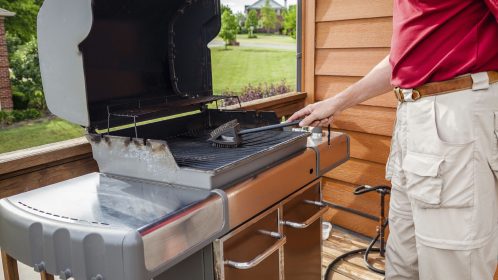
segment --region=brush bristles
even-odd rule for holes
[[[212,142],[214,147],[229,148],[234,148],[238,147],[241,143],[241,139],[239,135],[240,125],[236,119],[222,125],[215,129],[210,133],[210,138],[208,141]]]
[[[238,120],[234,119],[234,120],[228,122],[220,126],[212,131],[211,132],[210,134],[211,138],[217,138],[226,133],[235,130],[237,126],[239,126]]]

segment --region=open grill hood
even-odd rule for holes
[[[204,104],[219,99],[213,95],[210,53],[207,45],[218,33],[221,26],[219,0],[45,0],[38,17],[38,35],[41,72],[48,108],[55,114],[62,118],[85,127],[104,128],[108,126],[108,113],[129,118],[117,120],[114,125],[131,122],[144,120],[195,110]]]

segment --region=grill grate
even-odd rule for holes
[[[204,170],[216,170],[236,163],[250,157],[268,150],[280,144],[307,136],[306,133],[287,131],[266,131],[258,133],[243,135],[243,144],[237,148],[224,148],[214,147],[207,141],[208,137],[208,131],[204,131],[201,135],[194,136],[193,134],[172,138],[167,140],[170,149],[177,163],[181,167],[186,167]]]

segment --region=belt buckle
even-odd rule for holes
[[[413,102],[418,100],[422,97],[419,91],[415,89],[401,89],[400,87],[396,87],[394,90],[394,93],[396,97],[401,103],[406,102]]]
[[[394,91],[395,96],[399,102],[403,103],[404,101],[404,96],[402,92],[402,89],[400,87],[396,87],[395,86]]]

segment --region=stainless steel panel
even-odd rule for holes
[[[0,201],[0,247],[18,260],[33,267],[42,267],[52,274],[70,274],[76,279],[89,279],[97,275],[103,275],[106,280],[125,280],[150,279],[191,255],[228,231],[227,202],[222,191],[209,191],[135,179],[94,173],[11,197]]]
[[[145,263],[147,270],[152,271],[163,268],[165,263],[169,263],[175,260],[178,256],[187,252],[193,248],[197,248],[207,241],[211,241],[215,238],[219,237],[225,227],[227,218],[225,212],[223,199],[219,196],[214,196],[188,208],[178,215],[160,222],[155,226],[142,232],[141,233],[144,245]]]
[[[308,147],[314,149],[317,154],[317,175],[322,176],[326,173],[345,162],[349,160],[350,156],[350,140],[348,135],[344,133],[340,132],[332,132],[330,145],[327,144],[328,140],[326,136],[321,139],[316,139],[308,138]]]
[[[321,195],[319,182],[315,182],[292,196],[283,203],[283,222],[284,226],[283,230],[284,234],[287,238],[287,242],[284,248],[284,268],[286,280],[321,280],[321,247],[322,243],[321,236],[321,217],[326,209],[325,207],[320,207]]]
[[[138,230],[160,219],[173,214],[177,211],[194,203],[205,199],[212,194],[209,191],[141,180],[129,178],[111,176],[98,173],[92,173],[80,177],[11,197],[8,200],[29,212],[55,220],[65,222],[125,228]]]
[[[221,280],[252,280],[256,279],[275,280],[281,279],[282,274],[281,267],[282,247],[286,241],[286,237],[281,234],[280,215],[280,208],[273,208],[248,222],[239,228],[230,233],[221,239],[215,241],[214,245],[215,255],[215,271],[216,279]]]

